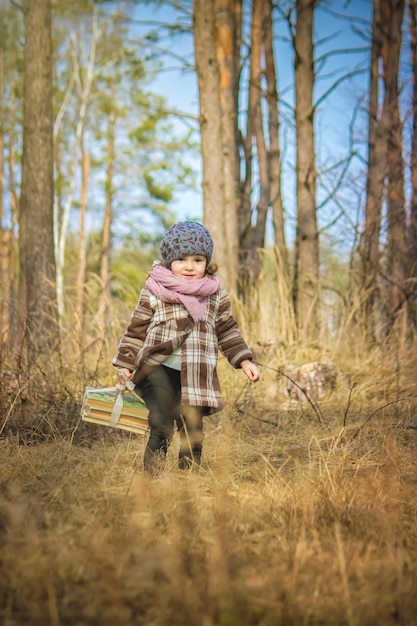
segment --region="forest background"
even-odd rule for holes
[[[200,0],[177,2],[1,1],[0,85],[2,100],[0,115],[0,317],[0,615],[4,624],[350,624],[412,624],[416,609],[416,433],[417,113],[416,1]],[[180,218],[201,219],[213,234],[220,275],[232,298],[235,315],[262,371],[261,382],[251,387],[220,358],[219,365],[226,405],[221,415],[207,419],[205,453],[200,474],[180,475],[175,465],[176,439],[165,472],[153,483],[140,473],[144,437],[81,422],[84,388],[113,386],[112,356],[166,228]]]

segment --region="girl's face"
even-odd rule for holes
[[[196,255],[192,256],[185,256],[173,261],[170,268],[174,276],[186,280],[192,280],[201,279],[205,273],[207,263],[207,259],[201,255]]]

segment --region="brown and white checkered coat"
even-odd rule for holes
[[[182,394],[181,403],[185,405],[210,407],[216,411],[223,407],[216,367],[219,349],[233,367],[237,368],[244,359],[252,360],[253,355],[242,337],[231,311],[231,304],[227,292],[222,289],[209,297],[206,312],[202,320],[194,322],[182,304],[164,303],[145,288],[141,292],[136,307],[131,316],[131,320],[120,340],[117,352],[112,361],[116,367],[123,367],[135,372],[133,380],[136,384],[149,372],[149,367],[162,364],[177,348],[181,347],[181,382]]]

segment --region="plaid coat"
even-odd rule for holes
[[[123,367],[135,372],[133,379],[136,385],[145,377],[151,367],[163,363],[177,348],[181,348],[181,388],[182,394],[181,403],[185,405],[209,407],[218,411],[223,405],[217,371],[218,350],[222,353],[233,367],[237,368],[244,359],[253,359],[253,355],[242,337],[231,311],[231,304],[227,292],[223,289],[209,297],[205,315],[201,321],[194,322],[183,305],[175,303],[164,303],[145,288],[141,292],[136,307],[131,316],[131,320],[120,340],[118,348],[112,362],[115,367]]]

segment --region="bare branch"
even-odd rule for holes
[[[11,5],[16,7],[18,10],[22,12],[23,10],[23,9],[22,5],[14,0],[9,0]]]
[[[328,230],[332,227],[336,225],[342,217],[347,217],[347,215],[344,209],[345,208],[341,208],[340,212],[329,222],[328,223],[318,230],[320,236],[323,232],[324,232]],[[340,206],[339,207],[341,206],[339,201],[335,200],[335,203]]]
[[[179,111],[174,109],[170,110],[165,109],[164,112],[169,116],[177,117],[183,121],[185,123],[186,120],[191,120],[198,123],[199,122],[199,118],[197,115],[193,115],[189,113]],[[189,127],[191,128],[193,127],[189,124],[185,124]]]
[[[344,48],[336,49],[329,51],[315,59],[315,63],[321,63],[332,57],[339,55],[343,55],[361,53],[365,53],[369,52],[369,48],[367,45],[362,47],[352,48]]]
[[[403,399],[398,399],[384,404],[375,409],[362,424],[354,433],[351,438],[351,441],[353,441],[364,427],[373,417],[376,413],[392,405],[397,404],[401,402],[409,402],[413,400],[413,398],[401,398]]]
[[[171,49],[160,46],[155,43],[151,42],[152,46],[152,50],[159,55],[165,55],[170,58],[177,61],[182,64],[182,66],[189,70],[195,70],[194,63],[190,63],[187,58],[172,51]],[[130,39],[129,42],[136,46],[139,44],[137,40]],[[150,45],[150,41],[142,40],[142,45]],[[178,71],[178,66],[174,68]]]
[[[321,10],[331,16],[341,20],[349,23],[354,26],[360,23],[365,26],[370,27],[372,22],[361,17],[355,16],[349,16],[345,14],[341,14],[327,6],[321,6]]]
[[[356,26],[352,26],[352,32],[354,33],[363,39],[367,41],[370,41],[371,39],[371,34],[369,33],[365,33],[361,30],[360,29],[355,27]]]
[[[324,37],[321,39],[315,42],[314,47],[316,48],[329,42],[329,41],[333,41],[335,39],[340,35],[342,31],[334,31],[336,32],[332,33],[326,37]]]
[[[295,387],[299,389],[306,399],[312,408],[320,424],[326,426],[327,429],[330,430],[328,425],[324,417],[319,405],[312,399],[304,388],[288,375],[280,369],[274,368],[263,363],[256,362],[257,365],[266,369],[273,371],[277,373],[291,382]]]
[[[345,81],[357,76],[365,74],[370,70],[366,69],[359,69],[348,73],[341,77],[330,87],[321,95],[318,99],[315,104],[315,109],[317,109],[320,105],[328,96],[331,93],[341,84]]]

